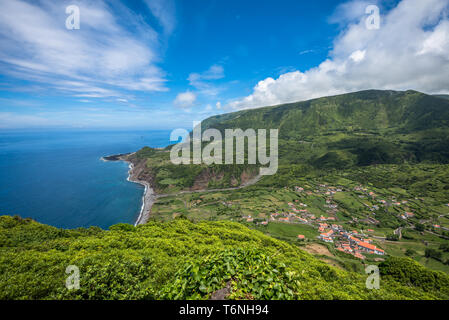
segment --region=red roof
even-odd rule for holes
[[[377,249],[376,246],[370,244],[365,242],[359,242],[358,245],[370,250],[374,250],[373,251]]]

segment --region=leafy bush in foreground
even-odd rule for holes
[[[220,252],[199,262],[188,263],[175,274],[175,280],[162,290],[161,297],[169,299],[200,299],[209,297],[215,291],[224,288],[229,281],[231,285],[231,291],[228,298],[235,299],[290,299],[295,298],[295,292],[299,291],[300,282],[296,272],[290,269],[283,263],[265,254],[263,250],[257,249],[234,249]]]

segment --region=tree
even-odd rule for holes
[[[387,240],[392,241],[398,241],[399,239],[399,235],[392,233],[390,235],[389,233],[386,237]]]

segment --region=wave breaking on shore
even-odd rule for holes
[[[102,161],[124,161],[128,163],[129,167],[127,181],[139,184],[144,186],[144,192],[142,198],[142,203],[139,215],[134,225],[136,226],[141,224],[145,224],[149,219],[152,205],[153,205],[156,199],[156,195],[154,191],[149,182],[137,179],[138,174],[135,170],[135,166],[127,157],[132,155],[135,153],[128,153],[126,154],[122,154],[107,156],[101,158]]]

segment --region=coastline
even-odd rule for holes
[[[142,197],[142,203],[139,215],[134,225],[135,226],[148,222],[150,216],[151,208],[156,200],[157,196],[149,182],[137,179],[138,174],[135,171],[134,164],[126,158],[132,155],[135,153],[129,153],[127,154],[123,154],[107,156],[101,158],[102,161],[124,161],[128,163],[129,167],[127,181],[139,184],[144,186],[144,193]]]
[[[122,160],[129,163],[129,169],[128,173],[129,173],[127,180],[144,186],[144,193],[142,197],[142,203],[140,212],[138,217],[134,225],[136,226],[141,224],[145,224],[149,219],[152,205],[153,205],[157,197],[153,189],[149,183],[145,181],[139,180],[133,176],[134,170],[134,165],[130,161]]]
[[[106,156],[101,158],[102,161],[124,161],[128,163],[129,167],[127,181],[139,184],[144,186],[144,193],[142,197],[142,203],[139,215],[133,226],[148,223],[151,213],[151,208],[158,198],[173,196],[177,194],[184,194],[200,192],[208,192],[225,191],[241,189],[257,183],[263,177],[259,174],[255,176],[239,186],[221,189],[212,189],[190,190],[181,191],[175,194],[156,194],[150,183],[147,181],[138,179],[138,177],[143,170],[138,162],[137,167],[136,167],[133,162],[129,160],[129,157],[135,154],[135,152],[131,153],[121,154]]]

